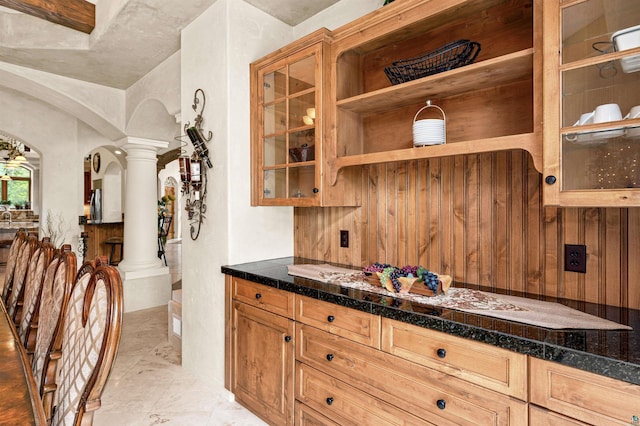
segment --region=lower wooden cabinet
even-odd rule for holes
[[[363,312],[232,277],[226,277],[226,385],[238,402],[272,425],[394,425],[398,424],[567,426],[584,424],[597,425],[640,425],[640,386],[631,384],[484,344]]]
[[[289,319],[234,300],[231,313],[232,332],[231,345],[231,390],[235,395],[236,400],[269,423],[276,425],[293,425],[294,377],[294,322]]]
[[[330,377],[336,384],[347,383],[354,389],[390,404],[426,424],[451,425],[512,425],[526,424],[527,407],[525,402],[504,395],[409,361],[297,322],[296,358],[298,362],[308,365]],[[328,413],[334,411],[337,407],[320,404],[312,406],[321,413],[331,417]],[[301,373],[305,370],[298,367],[296,398],[300,399],[301,387]]]
[[[530,401],[535,404],[574,419],[596,425],[629,425],[640,424],[640,386],[631,384],[551,362],[530,357]]]

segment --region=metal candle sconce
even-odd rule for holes
[[[203,119],[202,115],[207,101],[203,90],[198,88],[195,92],[192,108],[197,113],[193,127],[188,121],[183,129],[195,148],[190,158],[183,150],[178,160],[182,185],[182,193],[187,195],[185,208],[190,222],[190,234],[192,241],[198,238],[206,209],[207,179],[206,168],[212,168],[212,164],[209,158],[209,151],[206,145],[212,138],[212,131],[208,132],[206,138],[203,132],[202,125]]]

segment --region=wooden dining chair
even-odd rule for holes
[[[17,328],[20,340],[26,349],[27,355],[31,356],[34,350],[39,318],[39,310],[41,298],[43,281],[48,267],[52,260],[55,249],[51,243],[49,238],[45,237],[37,246],[31,259],[24,286],[24,295],[20,322]]]
[[[123,293],[121,277],[117,269],[110,265],[103,264],[96,267],[88,282],[83,279],[77,280],[73,287],[71,296],[65,312],[62,335],[62,343],[57,374],[58,386],[55,396],[55,405],[51,426],[83,425],[92,425],[94,412],[101,406],[100,398],[115,359],[121,335],[123,300]]]
[[[31,365],[37,387],[44,403],[45,413],[47,413],[47,401],[45,401],[45,389],[50,388],[55,391],[55,366],[56,360],[51,360],[51,354],[54,350],[54,337],[61,328],[64,306],[67,302],[74,282],[78,273],[84,269],[77,271],[77,261],[76,256],[69,245],[63,245],[57,252],[47,269],[43,284],[39,314],[38,331]],[[52,398],[50,394],[48,404],[52,406]],[[51,412],[50,406],[47,418],[50,418]],[[93,271],[92,265],[88,275]]]
[[[7,305],[13,285],[13,279],[15,270],[16,260],[21,247],[27,236],[27,232],[23,230],[18,230],[15,235],[9,250],[8,258],[5,270],[5,277],[1,293],[3,302]]]
[[[24,283],[26,279],[27,272],[31,258],[38,243],[37,236],[29,235],[24,243],[20,247],[16,261],[11,292],[7,305],[7,310],[10,317],[17,326],[19,324],[22,311],[22,306],[24,294]]]

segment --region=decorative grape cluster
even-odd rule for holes
[[[373,264],[365,267],[363,269],[364,272],[369,273],[384,272],[382,271],[386,268],[391,267],[391,265],[389,264],[385,264],[377,263],[377,262]]]
[[[400,292],[402,285],[398,278],[407,276],[403,270],[395,267],[388,267],[383,270],[383,277],[391,281],[395,292],[397,293]]]
[[[420,280],[424,282],[427,287],[435,293],[437,293],[438,289],[439,282],[437,274],[429,271],[424,268],[420,267],[422,270],[419,269],[418,276]]]
[[[399,278],[402,277],[417,278],[425,283],[429,289],[437,293],[439,282],[438,275],[421,266],[417,266],[407,265],[401,268],[395,267],[389,264],[377,263],[364,267],[363,270],[366,273],[380,273],[380,279],[384,286],[387,281],[391,281],[395,292],[399,292],[402,286]]]

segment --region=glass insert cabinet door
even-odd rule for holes
[[[319,137],[317,129],[320,129],[320,110],[317,68],[320,61],[321,47],[313,47],[264,68],[257,76],[258,98],[258,133],[259,153],[258,160],[261,170],[261,179],[258,183],[259,204],[298,205],[313,204],[318,198],[318,169],[316,165],[316,153]]]
[[[551,196],[544,199],[560,205],[640,205],[640,91],[640,0],[564,0],[544,2],[545,12],[545,72],[554,74],[545,74],[545,103],[557,99],[557,108],[550,107],[547,111],[559,111],[551,134],[546,133],[547,126],[555,122],[545,114],[545,136],[555,140],[555,145],[545,143],[545,148],[552,147],[549,154],[558,158],[551,158],[545,152],[545,163],[553,166],[545,170],[545,184],[552,187]],[[549,62],[555,62],[555,66],[547,69]],[[547,34],[549,27],[554,34]]]

